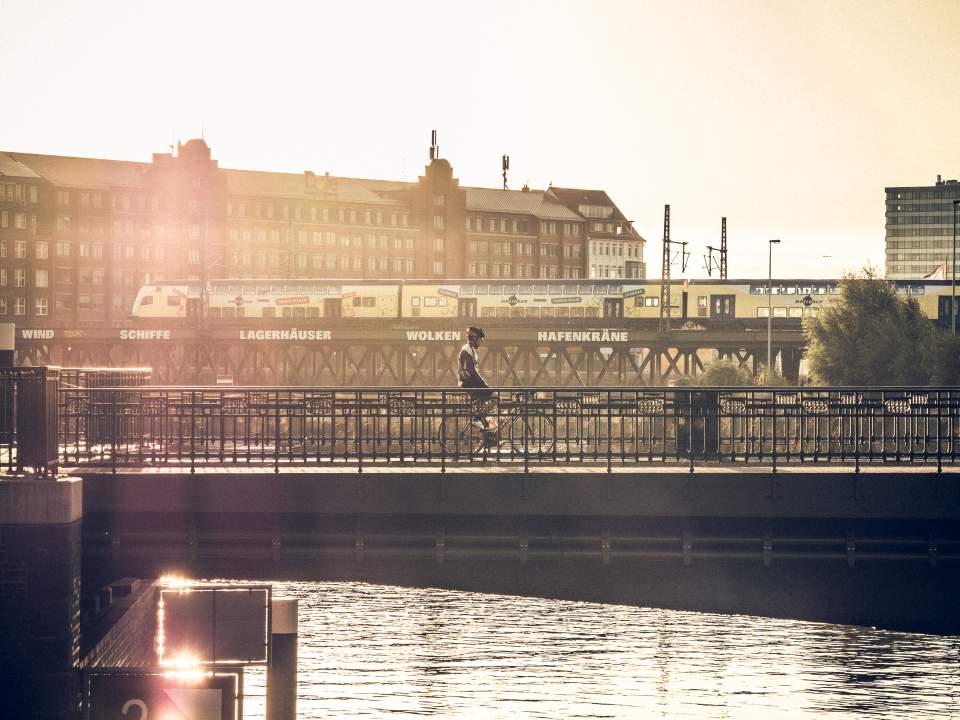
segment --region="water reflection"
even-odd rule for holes
[[[444,591],[333,583],[277,583],[276,596],[300,598],[299,718],[436,716],[466,718],[634,718],[647,716],[713,718],[814,718],[829,714],[835,718],[960,717],[960,638],[889,633],[867,629],[738,616],[711,615]],[[246,681],[245,717],[263,718],[263,673],[249,672]]]

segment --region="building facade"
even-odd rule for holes
[[[960,184],[955,180],[943,180],[938,175],[936,184],[932,186],[886,188],[886,254],[885,263],[886,277],[891,280],[920,279],[936,270],[942,264],[947,263],[947,277],[950,277],[949,264],[953,249],[954,217],[954,200],[960,199]]]
[[[97,324],[120,325],[128,320],[138,288],[159,279],[332,278],[369,279],[410,279],[593,278],[645,278],[644,241],[604,191],[557,189],[518,191],[461,187],[447,159],[433,159],[416,182],[368,180],[311,173],[297,174],[221,169],[202,139],[177,145],[176,152],[155,154],[149,163],[0,152],[0,321],[33,327]]]

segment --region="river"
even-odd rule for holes
[[[565,720],[572,718],[858,718],[960,718],[960,638],[886,632],[873,629],[741,616],[727,616],[426,589],[410,589],[350,583],[274,583],[274,596],[299,598],[299,718],[457,718]],[[245,718],[264,718],[264,671],[252,670],[245,675]]]

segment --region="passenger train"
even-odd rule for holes
[[[661,286],[660,280],[576,280],[490,281],[466,280],[428,281],[300,279],[290,280],[210,280],[206,295],[206,317],[212,322],[228,323],[238,319],[268,322],[270,318],[310,319],[408,319],[476,318],[530,325],[546,319],[576,323],[599,319],[622,321],[639,328],[657,329],[660,318]],[[688,322],[691,327],[730,329],[766,329],[769,305],[776,328],[799,327],[804,318],[815,317],[837,291],[836,281],[814,280],[776,280],[768,297],[767,280],[739,279],[731,280],[674,280],[670,286],[670,310],[674,329]],[[133,316],[142,320],[187,319],[200,317],[204,300],[198,280],[156,281],[140,289],[133,307]],[[915,297],[930,319],[949,323],[951,287],[949,281],[894,281],[898,293]]]

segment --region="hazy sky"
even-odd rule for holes
[[[659,277],[664,204],[671,204],[671,238],[691,243],[690,277],[702,277],[705,246],[720,244],[721,216],[728,217],[729,277],[767,276],[767,239],[783,240],[774,251],[775,276],[826,277],[867,260],[884,261],[884,187],[923,184],[960,175],[960,0],[712,0],[405,2],[340,1],[203,2],[0,0],[0,150],[144,161],[171,144],[204,134],[223,167],[415,181],[427,162],[431,130],[437,129],[440,150],[464,186],[499,187],[501,155],[511,156],[510,186],[604,188],[647,240],[648,276]]]

